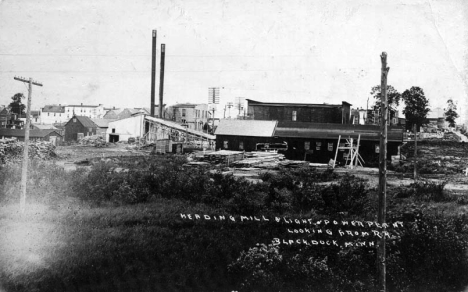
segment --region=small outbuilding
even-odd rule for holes
[[[65,141],[77,141],[81,137],[96,135],[98,126],[88,117],[84,116],[78,116],[74,115],[64,126],[65,130]]]
[[[57,130],[51,129],[31,129],[29,132],[30,141],[48,141],[56,145],[60,145],[63,140],[62,136]],[[25,141],[25,129],[12,129],[0,128],[0,139],[7,138],[16,138],[20,141]]]

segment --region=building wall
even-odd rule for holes
[[[273,142],[273,138],[269,137],[252,137],[240,136],[220,135],[216,135],[216,150],[222,150],[245,151],[249,152],[256,151],[256,143],[269,143]],[[244,147],[239,147],[242,145]],[[227,141],[227,148],[226,146]]]
[[[41,111],[39,120],[41,124],[45,124],[62,123],[67,122],[74,115],[69,115],[65,112],[66,113],[46,112],[45,113],[41,107]]]
[[[203,131],[203,127],[208,121],[209,115],[208,108],[208,104],[198,104],[193,107],[185,107],[173,106],[172,109],[173,120],[178,123],[187,124],[188,128],[194,130]]]
[[[295,117],[295,121],[303,122],[326,123],[347,123],[346,121],[342,121],[342,106],[332,107],[323,107],[289,106],[273,106],[253,104],[254,105],[249,104],[248,109],[248,116],[255,120],[267,120],[290,121],[294,121],[294,115]],[[344,115],[348,117],[348,118],[344,120],[349,120],[350,112],[349,106],[344,111]]]
[[[286,142],[288,145],[288,150],[278,152],[285,155],[286,159],[297,160],[306,160],[315,163],[328,163],[330,159],[334,159],[338,143],[338,139],[325,139],[303,138],[261,137],[227,136],[229,135],[216,135],[216,150],[222,149],[240,151],[244,150],[248,152],[256,150],[256,143],[281,143]],[[376,146],[379,146],[379,141],[360,141],[359,153],[364,160],[365,165],[374,165],[378,162],[379,154],[376,150]],[[398,146],[402,143],[394,142],[388,142],[387,147],[387,158],[390,162],[392,155],[398,155]],[[349,152],[349,150],[339,150],[337,157],[337,161],[343,164],[344,160],[343,154]],[[242,150],[239,146],[242,141],[244,148]],[[340,144],[346,143],[346,140],[341,140]],[[224,148],[226,141],[228,147]]]
[[[96,129],[95,127],[91,128],[85,127],[80,123],[78,119],[70,119],[70,120],[65,126],[65,138],[64,136],[65,141],[77,141],[78,137],[78,133],[83,133],[84,136],[88,136],[95,135],[96,133]]]
[[[91,118],[103,118],[106,113],[106,111],[103,106],[104,105],[93,106],[95,105],[86,105],[80,104],[82,105],[70,105],[64,106],[65,110],[65,113],[70,119],[73,115],[73,111],[77,116],[85,116]]]
[[[125,119],[119,120],[112,122],[110,122],[106,131],[106,141],[110,142],[110,136],[119,136],[119,141],[125,141],[131,137],[137,138],[135,137],[142,137],[144,134],[143,128],[144,124],[144,115],[140,115],[132,117]]]
[[[0,110],[0,128],[6,128],[8,121],[10,117],[10,114],[6,108]]]

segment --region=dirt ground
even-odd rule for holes
[[[151,148],[141,149],[131,145],[117,143],[104,147],[98,147],[77,145],[71,146],[60,146],[55,149],[58,156],[56,163],[64,166],[66,170],[76,169],[80,162],[84,162],[101,158],[103,159],[130,156],[145,156],[150,154]],[[424,160],[428,163],[442,160],[447,165],[464,165],[468,158],[468,153],[464,148],[433,145],[420,145],[418,148],[420,155],[417,159]],[[421,174],[419,178],[439,182],[446,181],[445,189],[457,194],[464,195],[468,195],[468,177],[465,173],[457,172],[459,173],[443,174],[438,173],[426,174]],[[368,180],[370,187],[378,187],[379,183],[379,176],[377,168],[358,167],[353,169],[341,168],[336,168],[335,171],[340,174],[349,173]],[[407,186],[414,182],[413,173],[401,173],[388,170],[387,175],[387,187]],[[258,173],[269,170],[252,168],[250,169],[234,169],[232,168],[227,171],[232,173],[238,177],[244,177],[252,181],[258,180]],[[320,169],[326,169],[328,165],[322,165],[312,164]],[[405,163],[410,163],[412,158],[408,157]],[[414,151],[409,147],[409,152]]]

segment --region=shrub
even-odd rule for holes
[[[324,202],[321,213],[328,215],[333,215],[339,213],[346,212],[350,215],[366,216],[373,208],[368,187],[366,180],[347,174],[340,180],[339,184],[333,184],[324,188],[321,192],[321,195]]]
[[[246,252],[242,251],[238,259],[228,266],[229,271],[237,277],[241,279],[240,287],[241,291],[274,291],[280,289],[283,284],[281,275],[284,268],[284,263],[282,255],[279,252],[279,247],[271,244],[267,245],[263,244],[257,244],[257,247],[251,248]]]
[[[452,196],[445,192],[444,190],[446,183],[445,181],[440,182],[436,182],[427,180],[420,180],[413,183],[406,189],[401,189],[400,194],[397,194],[397,197],[412,197],[417,200],[424,201],[431,201],[438,202],[449,201],[453,200]]]
[[[451,218],[445,218],[438,215],[431,215],[425,214],[420,211],[416,211],[414,221],[405,223],[404,227],[394,245],[388,249],[387,266],[390,291],[462,291],[468,284],[468,254],[467,221],[465,215]]]

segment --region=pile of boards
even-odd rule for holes
[[[237,151],[222,150],[218,151],[214,151],[198,152],[190,157],[190,161],[188,165],[198,165],[217,164],[226,164],[231,167],[240,168],[276,169],[280,167],[299,167],[309,162],[302,161],[290,160],[285,159],[284,155],[276,152],[249,152]]]
[[[299,167],[309,162],[292,160],[285,159],[284,155],[279,153],[273,152],[249,152],[245,154],[245,159],[234,162],[233,165],[235,167],[242,168],[246,168],[252,167],[266,169],[276,169],[280,167]]]
[[[24,142],[21,142],[14,138],[10,139],[0,139],[0,162],[3,163],[22,159],[23,155]],[[29,158],[38,158],[44,160],[53,158],[57,156],[55,152],[55,147],[52,143],[45,141],[30,141],[28,145],[29,146],[28,153]]]
[[[108,146],[105,140],[102,136],[96,135],[92,135],[94,136],[88,136],[84,137],[78,141],[79,144],[89,146],[99,147],[103,147]]]

